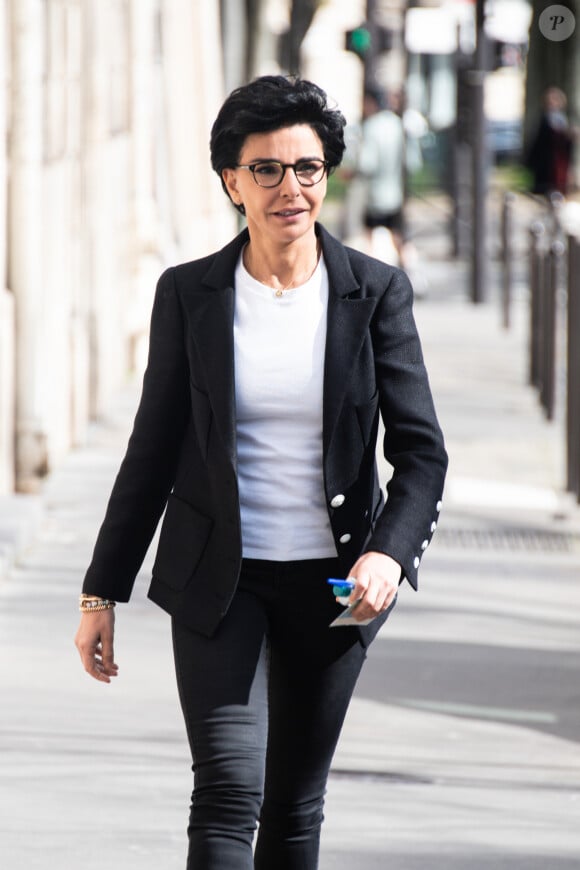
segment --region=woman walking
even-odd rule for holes
[[[245,215],[248,227],[219,252],[169,269],[160,277],[152,313],[149,359],[134,427],[84,582],[77,644],[85,669],[103,683],[118,674],[113,652],[113,604],[127,599],[160,517],[165,512],[148,596],[171,615],[177,682],[193,759],[194,783],[189,824],[188,870],[316,870],[327,774],[368,644],[389,615],[403,579],[416,586],[419,563],[436,527],[447,461],[412,313],[412,291],[404,272],[344,247],[317,222],[330,173],[342,159],[344,118],[314,83],[298,79],[266,75],[231,93],[221,108],[211,133],[211,161],[232,204]],[[329,627],[342,610],[326,579],[350,578],[354,625]],[[393,469],[386,502],[378,485],[375,452],[380,415],[385,423],[384,454]]]

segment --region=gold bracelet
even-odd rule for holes
[[[114,608],[116,606],[116,602],[109,599],[105,599],[95,596],[88,597],[81,595],[79,602],[79,609],[81,613],[98,612]]]

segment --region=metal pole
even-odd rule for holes
[[[512,238],[513,208],[515,200],[515,195],[510,192],[505,192],[503,200],[502,219],[502,324],[504,329],[509,329],[511,324],[511,302],[513,277],[512,246]]]
[[[567,392],[566,427],[567,490],[575,494],[580,503],[580,345],[578,341],[580,330],[580,239],[569,235],[568,242],[568,298],[567,321]]]
[[[471,83],[473,128],[472,150],[473,172],[472,227],[472,253],[471,298],[473,303],[482,303],[486,298],[486,191],[487,155],[484,104],[484,88],[486,64],[486,38],[484,30],[484,0],[476,0],[476,48],[474,54],[474,66]]]
[[[471,98],[468,76],[468,56],[458,48],[455,54],[456,92],[456,120],[454,128],[452,160],[452,185],[453,211],[451,224],[452,236],[452,251],[455,258],[468,255],[470,248],[469,232],[467,228],[471,226],[470,214],[471,208],[472,187],[470,102]]]
[[[545,270],[546,276],[544,288],[543,323],[544,328],[543,343],[543,372],[541,390],[541,400],[548,420],[554,420],[556,371],[556,301],[561,259],[564,252],[564,246],[560,240],[555,240],[550,247],[549,254],[546,258]]]
[[[550,278],[549,263],[549,254],[547,248],[543,247],[539,250],[538,273],[538,379],[537,383],[538,395],[541,407],[544,408],[545,385],[546,373],[546,345],[547,335],[546,324],[547,320],[546,305],[549,294],[548,290],[548,286]]]
[[[540,383],[541,324],[541,309],[543,266],[543,258],[542,251],[544,242],[545,228],[541,221],[535,221],[530,228],[529,278],[530,290],[529,376],[529,383],[534,387],[539,387]]]
[[[364,56],[364,85],[365,89],[370,88],[376,84],[377,50],[377,0],[366,0],[366,20],[369,31],[371,37],[369,49]]]

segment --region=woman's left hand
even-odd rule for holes
[[[360,599],[359,603],[351,614],[358,621],[367,620],[375,617],[388,609],[393,602],[397,593],[402,573],[402,569],[399,563],[386,554],[374,551],[370,551],[362,555],[356,562],[348,575],[348,579],[355,581],[355,587],[350,595],[349,602],[351,604]]]

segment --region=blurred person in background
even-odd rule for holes
[[[265,76],[232,92],[220,110],[211,132],[211,161],[230,200],[245,217],[248,226],[221,251],[168,269],[159,280],[152,313],[149,357],[133,431],[114,485],[83,586],[76,642],[85,670],[105,684],[118,675],[114,646],[114,603],[129,600],[135,579],[164,510],[149,597],[171,615],[177,683],[193,760],[194,782],[189,824],[188,870],[316,870],[327,778],[342,724],[369,645],[391,611],[404,578],[416,587],[419,565],[437,524],[447,460],[412,312],[412,288],[403,271],[341,245],[317,220],[326,192],[328,174],[340,164],[344,149],[344,118],[314,83],[291,77]],[[379,415],[385,423],[384,454],[393,469],[386,502],[379,486],[375,455]],[[352,617],[337,628],[330,624],[345,614],[344,597],[328,587],[328,578],[350,578]]]
[[[543,97],[543,109],[539,123],[530,145],[525,162],[533,174],[532,192],[545,195],[556,192],[566,196],[572,188],[571,167],[572,169],[574,147],[579,135],[579,129],[570,123],[567,113],[567,98],[563,91],[556,87],[550,87],[545,90]]]
[[[404,268],[404,244],[405,232],[403,211],[405,195],[405,135],[401,115],[387,107],[386,98],[379,88],[366,90],[364,94],[361,131],[356,160],[356,173],[365,180],[365,199],[363,215],[363,222],[368,234],[371,250],[375,253],[373,231],[379,227],[389,232],[396,254],[397,264]]]

